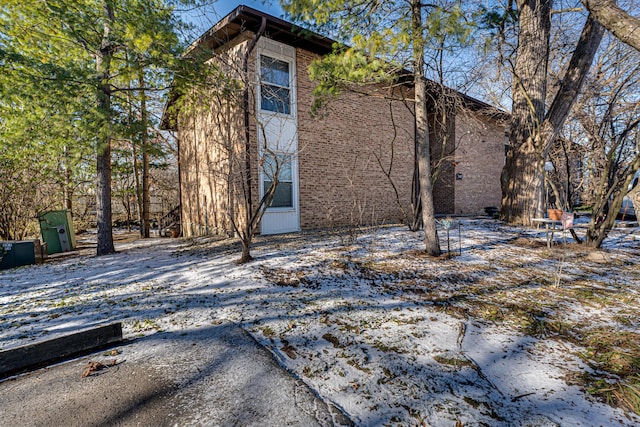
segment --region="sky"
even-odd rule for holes
[[[189,42],[193,41],[221,19],[240,5],[244,5],[277,17],[283,17],[284,12],[277,1],[267,0],[246,0],[242,1],[222,0],[218,0],[205,7],[190,11],[185,14],[186,19],[191,23],[196,26],[192,34],[184,35],[185,39]]]
[[[277,1],[254,0],[236,1],[226,0],[216,1],[215,6],[223,16],[227,14],[240,5],[245,5],[269,14],[279,17],[284,13],[282,9]]]

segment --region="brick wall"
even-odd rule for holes
[[[409,202],[413,169],[413,117],[404,102],[384,99],[385,90],[380,87],[372,88],[370,96],[346,92],[334,99],[314,117],[310,115],[314,85],[309,79],[307,70],[311,62],[316,56],[307,51],[297,49],[298,86],[298,121],[300,204],[301,225],[303,229],[348,225],[373,224],[402,221],[402,214],[397,201],[394,189],[384,171],[388,172],[398,191],[398,199],[406,210]]]
[[[500,207],[501,201],[500,175],[505,161],[505,126],[479,113],[475,113],[459,111],[455,118],[457,146],[455,152],[455,174],[461,174],[462,180],[455,180],[455,214],[483,214],[485,207],[491,206]]]
[[[436,175],[433,187],[434,208],[436,214],[452,214],[455,210],[455,168],[453,162],[454,158],[453,155],[455,148],[455,114],[450,111],[446,115],[433,113],[429,115],[429,132],[432,169]]]
[[[231,231],[230,210],[237,215],[245,215],[244,203],[236,196],[242,192],[244,160],[244,119],[241,107],[242,90],[237,90],[234,98],[216,96],[215,89],[191,93],[181,108],[178,121],[179,154],[183,235],[187,236],[211,234],[227,234]],[[239,77],[241,60],[247,45],[247,41],[251,34],[246,34],[231,41],[225,55],[215,58],[219,65],[226,66],[228,74]],[[211,81],[211,88],[220,87],[220,81]],[[253,146],[257,146],[254,136]]]
[[[408,211],[414,163],[414,125],[410,102],[401,102],[402,94],[397,88],[392,102],[385,87],[369,87],[367,96],[347,91],[332,101],[315,116],[311,117],[314,84],[308,78],[308,67],[316,55],[301,49],[296,49],[300,225],[304,229],[403,221],[402,208]],[[230,213],[240,216],[247,214],[244,202],[244,117],[238,105],[224,107],[206,98],[194,95],[190,106],[183,109],[179,117],[180,163],[183,230],[185,236],[231,232]],[[447,160],[434,189],[436,212],[444,214],[480,214],[485,206],[500,206],[500,174],[504,161],[504,128],[492,120],[477,114],[458,113],[449,117],[448,137],[455,141],[455,152],[451,153],[448,147],[444,154],[453,156],[453,162]],[[251,189],[254,209],[258,201],[257,125],[251,113]],[[228,57],[237,69],[252,33],[246,33],[229,43]],[[434,163],[441,154],[438,147],[442,135],[434,131],[435,116],[431,115],[431,142]],[[253,52],[247,81],[253,82],[256,58]],[[250,87],[250,107],[255,107],[254,87]],[[225,108],[227,118],[221,126],[219,111]],[[462,174],[462,180],[455,180],[456,174]]]

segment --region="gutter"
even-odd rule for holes
[[[250,82],[245,82],[245,87],[243,97],[244,118],[245,136],[245,162],[247,189],[248,201],[248,210],[247,215],[251,216],[252,208],[252,192],[251,161],[250,150],[251,146],[250,141],[250,125],[249,102],[249,86]],[[249,57],[254,49],[259,39],[263,34],[266,28],[267,20],[266,16],[262,16],[260,28],[251,41],[243,60],[243,72],[246,78],[248,75],[248,65]]]

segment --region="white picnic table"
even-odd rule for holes
[[[546,237],[547,247],[551,248],[553,241],[554,233],[557,231],[563,231],[563,239],[566,239],[565,234],[566,230],[573,228],[574,213],[564,212],[562,219],[538,218],[532,218],[532,222],[537,223],[539,227],[539,225],[544,224]],[[560,229],[555,227],[560,224]]]

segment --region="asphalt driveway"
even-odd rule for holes
[[[352,424],[339,409],[321,400],[309,387],[282,368],[272,356],[236,324],[219,324],[181,333],[160,333],[128,341],[123,345],[9,379],[0,382],[0,426],[189,426],[327,426]],[[87,370],[90,362],[96,362],[105,366],[98,370]]]

